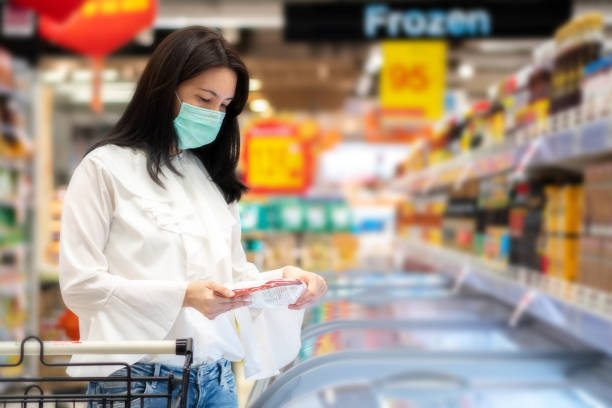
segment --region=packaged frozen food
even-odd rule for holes
[[[278,279],[267,281],[249,281],[233,283],[230,287],[236,295],[241,295],[250,294],[251,303],[250,307],[259,308],[275,308],[286,307],[296,302],[306,289],[306,285],[302,281],[295,279]]]

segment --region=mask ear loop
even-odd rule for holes
[[[178,95],[178,94],[175,90],[175,95],[177,98],[180,104],[182,105],[183,103]],[[176,148],[178,152],[177,154],[183,151],[179,149],[177,145]]]

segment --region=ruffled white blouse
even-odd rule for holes
[[[187,150],[172,159],[182,177],[165,168],[160,176],[165,189],[153,182],[147,171],[145,153],[139,150],[108,145],[96,149],[85,157],[74,172],[64,200],[61,225],[60,256],[60,287],[65,304],[79,317],[81,341],[158,340],[192,337],[194,341],[194,365],[205,364],[224,358],[234,362],[244,360],[246,379],[264,378],[278,373],[279,369],[293,360],[299,350],[303,312],[286,309],[255,310],[244,307],[223,314],[210,321],[195,309],[181,307],[188,282],[203,279],[229,285],[235,281],[281,278],[281,271],[259,272],[255,266],[247,261],[241,245],[239,212],[236,202],[228,205],[198,158]],[[70,362],[122,362],[153,361],[182,366],[183,356],[141,355],[74,355]],[[98,366],[94,367],[69,367],[67,371],[70,376],[106,376],[121,367]]]

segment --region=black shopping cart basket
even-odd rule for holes
[[[117,366],[117,371],[123,367],[127,368],[125,375],[108,377],[0,377],[0,384],[9,388],[9,392],[0,395],[0,408],[55,407],[91,407],[95,402],[98,407],[110,408],[127,407],[144,407],[145,399],[155,398],[167,401],[167,408],[180,406],[186,408],[190,369],[192,362],[192,339],[186,339],[163,341],[130,341],[108,342],[91,341],[79,342],[61,342],[57,341],[43,342],[37,337],[31,336],[20,342],[0,342],[0,355],[19,356],[18,362],[7,364],[0,364],[0,368],[7,367],[17,367],[23,364],[25,355],[38,355],[42,365],[53,367],[84,366]],[[129,365],[123,362],[85,363],[52,363],[44,360],[46,356],[73,354],[164,354],[185,356],[182,377],[176,377],[171,373],[164,377],[157,376],[147,377],[133,376]],[[126,385],[126,393],[118,395],[98,395],[82,393],[45,394],[43,388],[44,383],[73,382],[82,382],[99,381],[118,383]],[[168,386],[168,394],[136,394],[131,392],[133,383],[148,382],[166,382]],[[172,398],[173,392],[179,387],[178,398]]]

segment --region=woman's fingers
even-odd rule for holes
[[[307,286],[307,290],[294,304],[289,306],[289,309],[296,310],[309,306],[312,304],[326,291],[327,287],[324,279],[317,275],[312,273],[304,272],[300,278]]]
[[[288,308],[294,310],[298,310],[307,307],[311,305],[316,301],[316,296],[315,298],[311,297],[307,298],[304,299],[304,300],[288,306]]]
[[[293,304],[288,307],[292,309],[296,308],[298,309],[303,307],[314,301],[318,296],[318,295],[314,289],[309,289]]]
[[[230,305],[236,303],[250,303],[250,299],[251,300],[249,296],[242,296],[239,298],[228,298],[220,296],[216,296],[215,298],[215,302],[219,304],[228,304]]]
[[[303,293],[294,304],[297,305],[303,304],[304,303],[316,296],[315,292],[311,289],[309,289]]]
[[[235,297],[235,296],[234,292],[230,289],[222,285],[215,282],[209,282],[209,287],[216,295],[224,297]]]

